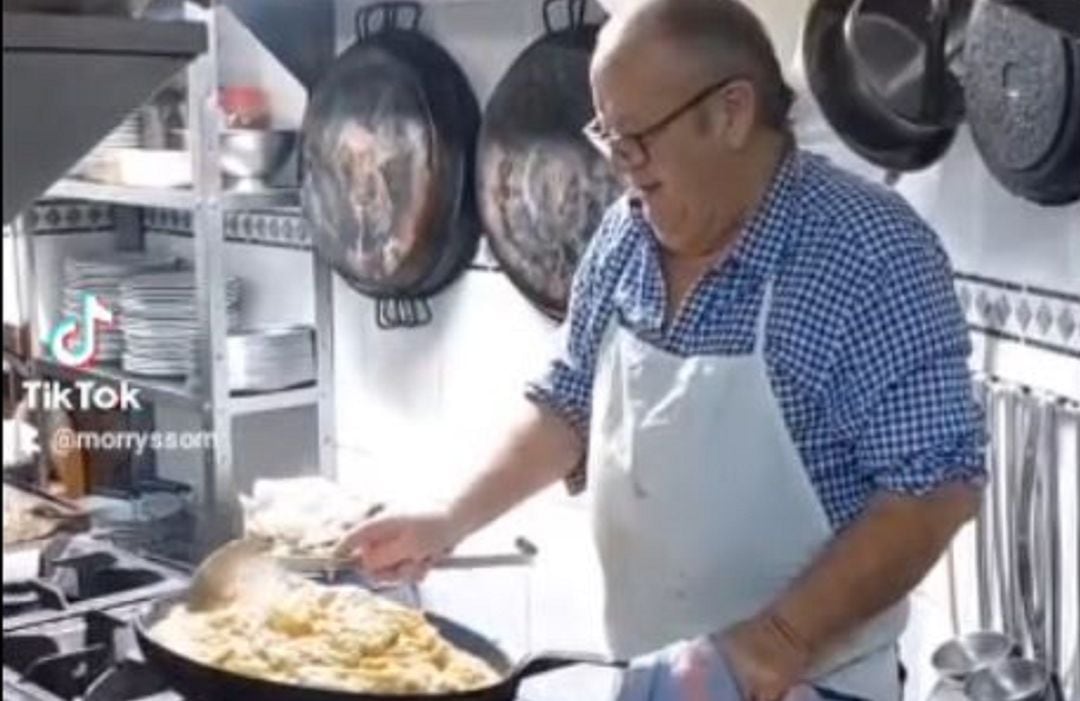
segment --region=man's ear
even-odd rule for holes
[[[738,80],[723,91],[720,97],[722,108],[726,115],[723,128],[723,138],[727,147],[733,150],[741,150],[748,144],[755,124],[758,119],[758,102],[755,88],[749,80]]]

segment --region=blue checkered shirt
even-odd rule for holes
[[[767,320],[765,355],[771,382],[791,434],[834,529],[855,519],[878,489],[917,495],[950,481],[981,482],[984,478],[983,431],[967,365],[970,346],[966,324],[955,296],[950,264],[934,232],[897,194],[836,168],[823,158],[795,150],[783,161],[761,206],[745,228],[731,255],[708,271],[671,325],[665,327],[665,290],[657,241],[639,209],[624,198],[609,209],[576,271],[561,349],[544,374],[527,388],[528,398],[560,414],[587,438],[594,370],[604,331],[613,319],[653,346],[682,356],[748,354],[754,348],[755,324],[768,280],[774,280],[774,301]],[[583,487],[586,476],[582,468],[568,481],[572,492]]]

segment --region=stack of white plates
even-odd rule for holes
[[[125,148],[136,148],[140,146],[142,126],[141,117],[138,112],[133,112],[124,119],[119,126],[109,133],[97,148],[102,149]]]
[[[196,305],[196,290],[194,273],[190,271],[134,275],[121,285],[120,300],[124,346],[122,365],[125,371],[141,375],[170,377],[191,375],[195,369],[198,345],[201,337]],[[226,283],[227,323],[231,329],[238,324],[241,287],[239,279],[229,278]]]
[[[152,271],[174,270],[179,260],[169,257],[153,257],[141,252],[113,252],[94,256],[67,257],[63,267],[62,313],[81,320],[84,312],[84,297],[89,294],[96,296],[99,302],[112,310],[114,315],[114,325],[99,327],[96,334],[97,348],[95,358],[99,361],[115,361],[120,359],[123,347],[122,334],[118,325],[119,317],[118,310],[119,289],[123,280],[131,275]]]
[[[270,392],[315,382],[314,331],[310,326],[286,326],[243,330],[230,335],[228,339],[228,365],[231,392]]]

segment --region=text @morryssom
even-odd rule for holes
[[[82,431],[64,427],[55,431],[50,438],[50,447],[55,455],[65,456],[77,451],[127,451],[140,456],[148,451],[200,451],[212,448],[214,443],[213,432],[198,431]]]

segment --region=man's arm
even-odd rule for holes
[[[919,497],[896,494],[882,494],[874,499],[865,513],[848,528],[841,532],[789,591],[770,609],[807,648],[813,658],[865,621],[896,603],[917,586],[941,556],[959,528],[978,513],[982,489],[968,484],[949,484]]]
[[[578,431],[559,415],[529,401],[525,416],[510,433],[487,467],[476,476],[452,503],[448,511],[455,543],[484,526],[532,495],[568,476],[581,462],[585,453],[584,443]]]
[[[977,513],[984,481],[982,416],[974,401],[967,360],[970,350],[966,324],[955,295],[948,261],[929,231],[898,220],[896,232],[890,232],[888,266],[866,276],[865,289],[854,296],[843,345],[836,358],[831,381],[832,419],[838,438],[852,447],[850,469],[873,486],[875,494],[787,588],[761,614],[723,634],[721,643],[753,699],[778,699],[849,634],[910,592],[937,561],[958,529]]]
[[[724,632],[718,641],[750,701],[771,701],[783,697],[829,649],[864,622],[896,603],[917,585],[937,561],[958,529],[978,512],[981,488],[961,483],[943,486],[921,497],[885,493],[875,498],[865,513],[839,534],[784,594],[759,615]]]

